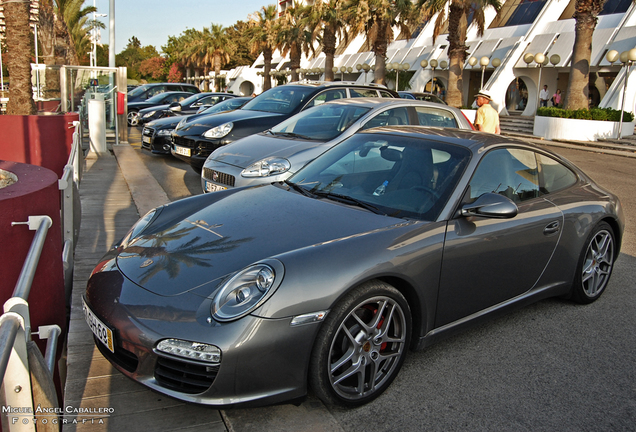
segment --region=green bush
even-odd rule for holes
[[[537,112],[538,116],[592,120],[607,121],[620,122],[621,111],[610,108],[596,108],[586,109],[570,110],[554,107],[540,107]],[[625,111],[623,114],[623,122],[632,122],[634,119],[634,113]]]

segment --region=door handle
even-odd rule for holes
[[[559,231],[560,227],[560,222],[558,221],[553,221],[548,224],[544,229],[544,235],[548,235],[553,234]]]

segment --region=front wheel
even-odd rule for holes
[[[128,125],[131,126],[137,126],[139,123],[139,112],[137,111],[129,111],[127,117]]]
[[[615,257],[615,239],[613,231],[609,224],[602,222],[593,229],[580,256],[574,283],[572,290],[572,300],[585,304],[590,303],[598,299],[605,289],[609,281],[613,268]]]
[[[390,384],[399,372],[405,358],[411,334],[411,313],[407,302],[402,294],[395,288],[379,281],[371,281],[354,289],[330,311],[317,336],[310,364],[309,378],[311,387],[320,399],[327,404],[338,404],[346,406],[358,406],[369,402],[379,396]]]

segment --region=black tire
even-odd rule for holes
[[[397,375],[404,361],[410,341],[412,324],[410,308],[404,296],[394,287],[379,281],[370,281],[354,289],[341,300],[329,313],[318,334],[315,342],[309,369],[309,384],[316,395],[327,404],[335,404],[349,407],[360,406],[373,400],[385,391]],[[339,362],[338,368],[333,366]]]
[[[613,230],[607,222],[600,222],[592,231],[589,236],[581,253],[578,264],[572,289],[571,299],[576,302],[583,304],[588,304],[593,302],[599,298],[604,291],[609,281],[613,268],[616,252],[615,236]]]

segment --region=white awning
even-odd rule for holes
[[[530,63],[530,65],[526,64],[523,59],[527,53],[534,55],[537,53],[543,53],[545,54],[552,45],[553,42],[557,35],[556,33],[552,33],[548,34],[541,34],[536,36],[528,46],[521,57],[517,63],[515,67],[520,68],[536,67],[538,65],[534,62]]]
[[[566,32],[560,34],[550,49],[546,57],[550,58],[552,55],[556,54],[560,56],[560,62],[554,66],[560,67],[567,66],[569,63],[572,55],[573,47],[575,36],[575,32]]]
[[[623,27],[618,33],[613,42],[606,47],[608,51],[611,50],[616,50],[619,54],[625,51],[631,50],[636,47],[636,27]],[[604,58],[605,51],[602,52],[603,57],[600,61],[599,66],[607,66],[611,64]]]
[[[604,56],[606,47],[609,40],[615,30],[614,28],[595,30],[593,36],[592,45],[592,49],[590,65],[597,65],[602,61]],[[622,38],[629,39],[629,32],[624,32],[630,28],[624,28],[619,31],[616,39],[623,34]],[[630,48],[625,48],[628,50],[635,47],[633,42]]]

